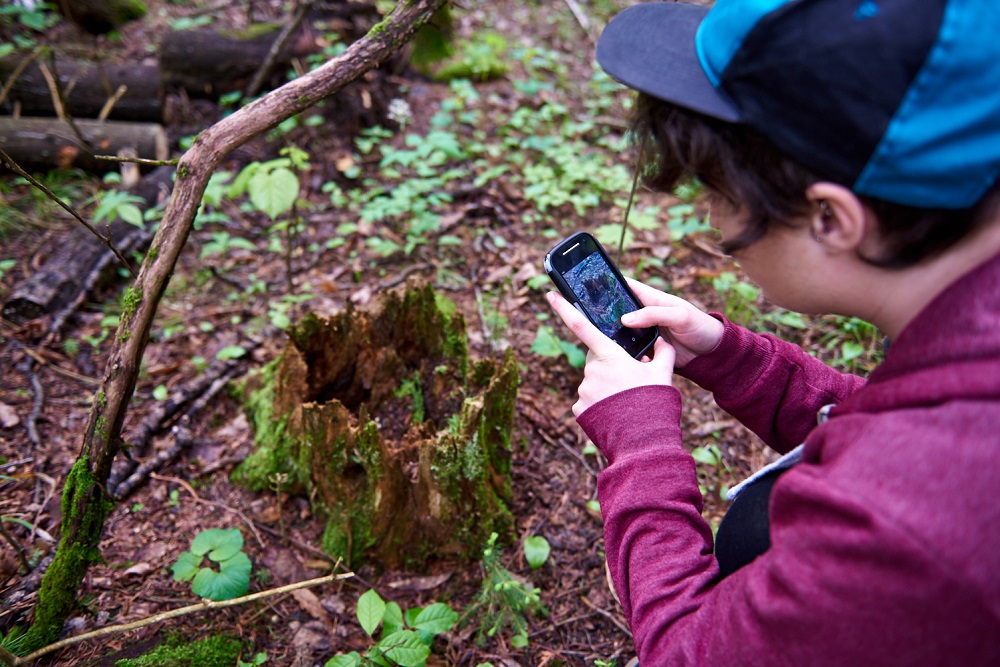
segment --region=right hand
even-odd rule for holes
[[[676,352],[675,367],[680,368],[696,357],[714,349],[721,339],[724,331],[724,324],[683,299],[666,293],[632,279],[627,279],[630,286],[644,307],[639,310],[622,316],[622,323],[632,328],[659,327],[660,333],[673,347]]]

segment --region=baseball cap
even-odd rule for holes
[[[777,147],[821,177],[848,186],[858,194],[923,208],[966,208],[978,202],[1000,175],[1000,2],[996,0],[717,0],[713,7],[677,2],[649,2],[631,6],[610,20],[597,45],[597,61],[613,77],[631,88],[726,122],[746,124],[770,139]]]

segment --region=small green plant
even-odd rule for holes
[[[93,213],[94,224],[105,222],[110,223],[114,222],[119,218],[128,223],[141,228],[145,227],[145,220],[139,205],[145,203],[144,198],[119,190],[109,190],[100,192],[95,198],[97,205]]]
[[[724,473],[728,473],[729,469],[718,446],[714,444],[698,446],[693,449],[691,453],[699,469],[699,487],[703,495],[714,492],[718,493],[719,497],[724,498],[728,490],[728,485],[716,482],[721,479]]]
[[[570,365],[575,368],[582,368],[586,360],[586,355],[581,348],[558,337],[553,328],[547,325],[540,325],[529,351],[544,357],[557,357],[565,355]]]
[[[481,646],[488,637],[492,637],[509,625],[512,631],[511,645],[520,648],[528,646],[528,628],[527,615],[547,614],[547,610],[541,602],[539,589],[517,578],[501,564],[501,552],[496,543],[498,537],[497,533],[492,533],[483,552],[484,577],[480,593],[464,615],[463,621],[479,614],[477,641]]]
[[[268,657],[266,652],[257,652],[251,660],[248,661],[238,660],[238,667],[258,667],[267,661]]]
[[[0,28],[5,34],[9,29],[14,31],[10,43],[0,43],[0,58],[8,56],[20,49],[29,49],[35,47],[36,41],[33,33],[42,33],[60,21],[59,15],[55,13],[53,4],[44,2],[26,3],[7,2],[0,6]]]
[[[883,354],[881,343],[882,336],[877,327],[866,321],[856,317],[836,316],[834,320],[835,329],[822,337],[820,343],[824,348],[833,352],[835,356],[829,361],[832,366],[851,372],[869,371],[881,361]]]
[[[550,545],[546,538],[542,536],[530,536],[525,539],[523,547],[524,554],[529,566],[533,569],[538,569],[546,562],[550,554]]]
[[[431,651],[431,645],[435,636],[452,629],[458,620],[458,615],[446,603],[435,603],[423,608],[411,608],[404,613],[396,602],[386,602],[375,590],[369,590],[359,597],[356,612],[357,617],[363,629],[374,642],[363,655],[355,651],[335,656],[326,662],[324,667],[353,667],[377,665],[381,667],[396,665],[403,667],[423,667]],[[381,624],[381,638],[375,641],[375,634]]]
[[[229,600],[246,594],[249,587],[251,567],[250,558],[242,551],[243,539],[241,532],[237,529],[208,529],[198,534],[192,542],[190,551],[182,553],[172,567],[175,581],[191,581],[192,592],[201,597],[216,600]],[[205,556],[220,569],[201,566]]]

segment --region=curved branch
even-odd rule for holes
[[[114,458],[120,450],[120,433],[136,381],[155,312],[190,231],[203,194],[213,171],[234,149],[334,93],[384,61],[407,41],[448,0],[401,0],[392,13],[341,54],[319,68],[272,91],[202,132],[179,161],[174,189],[162,221],[135,282],[123,298],[123,315],[111,347],[102,386],[95,396],[79,458],[70,475],[63,493],[64,522],[58,552],[44,579],[35,612],[35,622],[25,637],[25,651],[34,650],[55,640],[72,608],[75,594],[97,552],[104,520],[110,508],[105,489]]]

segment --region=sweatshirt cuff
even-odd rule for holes
[[[576,418],[586,434],[602,452],[611,464],[620,453],[660,447],[666,440],[679,446],[681,441],[680,426],[681,400],[680,393],[675,387],[667,385],[649,385],[623,391],[597,402]]]
[[[724,333],[718,344],[711,351],[694,358],[683,367],[675,370],[677,374],[694,382],[703,388],[716,392],[724,387],[727,395],[738,395],[753,385],[765,367],[773,351],[770,341],[766,337],[756,335],[744,328],[733,324],[722,313],[709,313],[724,324]]]

